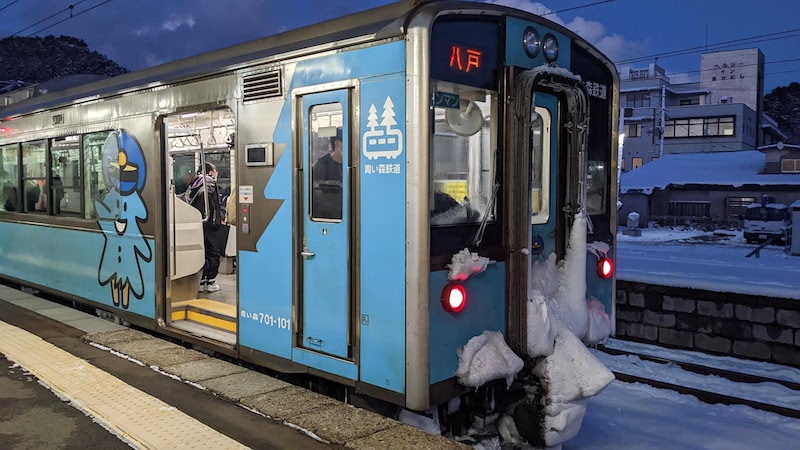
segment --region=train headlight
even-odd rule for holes
[[[447,311],[457,313],[464,309],[467,299],[466,291],[463,285],[451,283],[445,286],[442,293],[441,300],[443,308]]]
[[[543,52],[545,59],[549,62],[554,62],[558,57],[559,49],[559,45],[557,39],[551,34],[547,34],[544,39],[543,44]]]
[[[604,278],[610,278],[613,272],[613,263],[611,259],[606,257],[603,257],[598,260],[596,267],[597,273],[599,277]]]
[[[523,43],[524,49],[526,53],[529,57],[533,58],[537,56],[540,50],[541,44],[540,38],[538,33],[533,27],[529,27],[525,29],[523,36]]]

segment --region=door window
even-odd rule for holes
[[[25,212],[47,212],[47,166],[46,141],[22,143],[23,190],[23,206]]]
[[[343,115],[341,103],[331,103],[312,106],[309,111],[309,127],[308,132],[309,154],[309,167],[311,167],[311,181],[310,216],[312,220],[334,220],[338,221],[342,219],[343,185],[343,136],[342,129]]]
[[[530,136],[531,158],[531,202],[532,224],[543,224],[549,220],[549,191],[550,157],[550,131],[551,115],[548,109],[536,106],[534,111],[531,115],[531,132]]]

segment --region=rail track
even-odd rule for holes
[[[718,393],[697,388],[679,385],[672,383],[631,374],[614,371],[614,374],[619,381],[631,383],[637,382],[658,388],[672,390],[682,394],[693,395],[703,402],[713,404],[738,405],[745,405],[760,410],[766,411],[793,418],[800,418],[800,409],[796,409]],[[800,383],[743,373],[659,357],[633,352],[625,351],[598,345],[598,350],[613,356],[635,356],[644,361],[648,361],[660,364],[670,364],[686,371],[706,376],[715,376],[739,383],[755,384],[760,383],[776,383],[794,391],[800,392]]]

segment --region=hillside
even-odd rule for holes
[[[789,136],[789,143],[800,144],[800,83],[796,82],[792,82],[787,86],[781,86],[776,88],[764,97],[764,108],[765,112],[776,120],[781,130]]]
[[[83,40],[67,36],[47,36],[45,37],[10,37],[0,40],[0,59],[3,63],[0,67],[0,79],[6,82],[19,81],[26,83],[38,83],[60,77],[79,74],[90,74],[108,76],[116,76],[129,71],[98,52],[89,49],[87,44]]]

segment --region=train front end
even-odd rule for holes
[[[419,410],[438,405],[451,416],[466,414],[471,420],[449,422],[451,432],[458,435],[476,422],[503,421],[531,444],[555,445],[577,434],[587,398],[600,392],[614,376],[585,349],[613,334],[615,295],[614,277],[618,82],[613,65],[599,52],[569,30],[536,16],[512,9],[481,4],[474,10],[447,2],[425,4],[408,18],[407,97],[408,123],[407,224],[407,283],[407,408]]]

